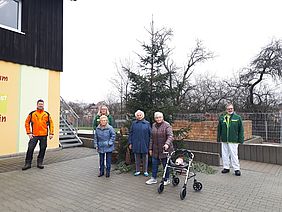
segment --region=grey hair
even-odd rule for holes
[[[163,113],[161,112],[155,112],[154,115],[154,117],[163,117]]]
[[[234,107],[235,106],[231,103],[227,103],[225,107],[227,109],[228,106],[230,106]]]
[[[137,110],[135,113],[135,117],[137,117],[137,114],[140,113],[141,113],[141,114],[144,119],[145,115],[144,112],[140,110]]]
[[[101,115],[100,117],[100,121],[102,119],[106,119],[108,122],[108,117],[105,115]]]

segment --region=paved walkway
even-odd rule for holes
[[[236,177],[231,173],[226,175],[220,174],[220,167],[215,168],[219,171],[213,175],[209,175],[198,173],[197,179],[203,183],[203,190],[200,192],[194,192],[192,186],[192,181],[188,181],[188,193],[185,200],[180,200],[179,194],[183,180],[178,186],[174,187],[171,185],[167,186],[162,194],[157,194],[157,185],[145,185],[146,177],[142,176],[134,177],[131,173],[127,174],[115,174],[114,172],[110,178],[97,178],[98,170],[98,157],[94,150],[81,147],[78,148],[66,149],[57,151],[47,152],[45,169],[41,170],[35,167],[29,170],[23,172],[20,168],[23,164],[23,155],[16,158],[0,159],[0,193],[0,211],[21,211],[132,211],[251,211],[282,211],[282,166],[244,161],[241,161],[242,171],[242,177]],[[8,169],[7,166],[17,166],[16,170]],[[3,167],[7,167],[5,173]],[[13,161],[13,163],[6,162]]]

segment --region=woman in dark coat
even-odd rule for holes
[[[146,184],[152,184],[157,183],[157,176],[159,160],[160,162],[161,160],[163,167],[165,167],[167,158],[167,155],[163,153],[165,149],[165,151],[171,153],[173,150],[173,133],[171,125],[168,122],[164,121],[163,114],[164,113],[159,112],[155,112],[154,116],[155,122],[152,126],[152,141],[150,144],[149,153],[152,157],[152,178],[147,181],[146,180]],[[168,185],[170,183],[169,178],[169,173],[168,168],[165,175],[165,178],[164,185]]]
[[[148,170],[147,172],[148,164],[148,156],[149,146],[151,134],[151,127],[149,122],[144,119],[144,112],[138,109],[135,113],[136,120],[132,123],[129,134],[128,143],[129,143],[129,147],[133,152],[135,157],[136,167],[136,172],[133,174],[136,176],[140,175],[140,170],[141,156],[142,158],[143,168],[143,172],[144,176],[148,177]]]

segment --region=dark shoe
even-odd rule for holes
[[[44,167],[42,163],[38,163],[37,166],[37,168],[42,169],[44,169]]]
[[[241,176],[241,174],[240,170],[236,170],[235,173],[236,176]]]
[[[110,177],[110,173],[106,173],[106,178],[109,178]]]
[[[104,173],[101,173],[97,176],[100,177],[104,176]]]
[[[31,168],[31,164],[25,164],[24,168],[23,166],[22,169],[23,171]]]
[[[230,171],[229,169],[228,169],[224,169],[220,172],[224,174],[231,172]]]

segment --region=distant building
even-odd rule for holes
[[[24,127],[24,122],[29,112],[35,109],[37,100],[42,98],[45,102],[45,110],[49,111],[52,116],[55,126],[55,136],[53,141],[48,144],[48,148],[53,148],[59,146],[60,89],[60,73],[63,69],[63,0],[0,0],[0,155],[6,155],[26,151],[28,143],[28,139]]]

